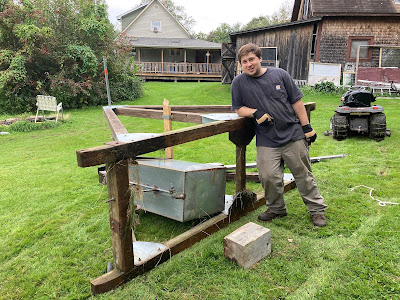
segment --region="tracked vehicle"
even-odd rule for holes
[[[372,139],[379,141],[384,139],[387,134],[386,123],[386,116],[383,112],[384,110],[382,106],[378,105],[371,105],[376,99],[372,92],[364,89],[353,90],[351,89],[342,96],[340,105],[336,108],[334,116],[330,119],[330,126],[332,131],[333,139],[340,140],[346,139],[350,135],[360,134],[367,135]]]

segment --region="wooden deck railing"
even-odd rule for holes
[[[222,75],[222,64],[210,63],[175,63],[163,62],[165,63],[157,62],[142,62],[138,65],[140,65],[140,69],[139,73],[156,73],[179,74],[199,74],[218,75]]]

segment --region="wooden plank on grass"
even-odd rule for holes
[[[181,144],[227,132],[236,130],[243,126],[245,118],[235,119],[236,120],[219,121],[190,127],[171,131],[166,133],[163,133],[158,136],[145,139],[139,141],[135,141],[124,143],[109,143],[108,145],[104,145],[77,151],[77,158],[78,166],[83,167],[87,167],[133,158],[139,155],[145,154],[172,146]]]

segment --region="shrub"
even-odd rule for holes
[[[111,91],[114,101],[133,100],[142,94],[141,82],[136,76],[135,69],[131,67],[126,58],[131,51],[130,40],[121,38],[116,39],[113,25],[108,21],[106,6],[104,0],[92,1],[73,0],[69,1],[22,1],[18,4],[13,1],[0,1],[0,113],[9,113],[16,114],[24,112],[33,112],[35,108],[35,99],[38,94],[50,95],[54,96],[63,103],[65,109],[106,104],[107,100],[103,66],[103,55],[108,58]]]
[[[316,91],[325,93],[330,94],[335,93],[337,92],[337,88],[334,84],[333,82],[325,81],[323,81],[323,82],[315,84],[314,88]]]

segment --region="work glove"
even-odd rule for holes
[[[272,116],[265,112],[260,110],[256,110],[253,114],[254,118],[255,118],[257,123],[260,125],[269,126],[267,125],[272,125],[273,123],[274,118]]]
[[[317,137],[317,136],[316,132],[313,130],[310,124],[309,124],[302,126],[303,131],[305,135],[306,141],[308,142],[308,146],[309,145],[315,141]]]

